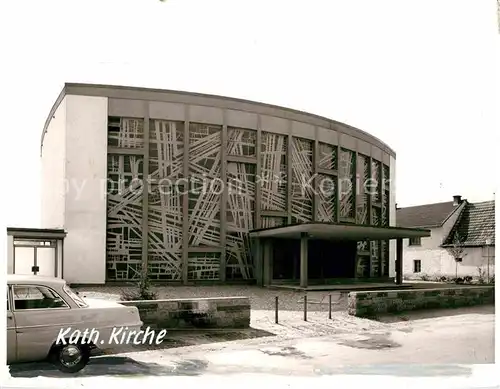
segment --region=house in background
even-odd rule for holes
[[[478,276],[480,267],[482,275],[485,279],[490,279],[495,273],[495,201],[486,201],[478,203],[467,203],[461,213],[457,222],[445,240],[442,246],[453,253],[458,248],[459,256],[461,259],[456,267],[459,276],[467,275]],[[444,274],[454,273],[449,267],[442,270]]]
[[[458,196],[454,196],[453,201],[402,208],[398,208],[396,214],[396,222],[398,227],[414,227],[431,229],[431,237],[424,238],[405,239],[403,245],[404,262],[403,267],[403,274],[406,279],[420,279],[426,276],[432,278],[441,276],[454,277],[462,277],[466,276],[479,277],[479,267],[486,278],[489,263],[489,273],[491,277],[494,273],[495,213],[495,201],[490,201],[478,203],[470,203]],[[461,257],[456,262],[455,257]]]

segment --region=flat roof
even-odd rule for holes
[[[268,115],[296,121],[340,132],[375,145],[396,159],[396,152],[380,139],[367,132],[347,124],[318,115],[298,110],[270,104],[237,98],[183,91],[126,86],[93,84],[77,83],[65,83],[63,88],[52,107],[45,122],[41,137],[41,147],[43,147],[43,140],[49,124],[56,110],[66,95],[76,95],[105,97],[119,99],[172,102],[213,107],[250,112],[263,115]]]
[[[67,233],[64,229],[53,229],[31,228],[7,227],[7,235],[12,236],[17,238],[40,239],[60,239],[66,237]]]
[[[298,239],[304,233],[308,234],[310,239],[343,240],[353,240],[357,241],[370,240],[389,240],[401,238],[431,237],[431,231],[426,229],[393,227],[387,227],[360,225],[342,224],[315,222],[310,223],[298,224],[293,225],[253,230],[249,234],[251,238],[269,238]]]

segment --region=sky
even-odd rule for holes
[[[0,85],[3,113],[3,130],[0,145],[4,183],[1,216],[2,225],[40,228],[40,138],[45,119],[65,82],[83,82],[171,89],[222,95],[259,101],[311,112],[361,128],[387,143],[396,153],[397,206],[406,206],[451,200],[453,195],[460,195],[470,201],[492,200],[496,185],[497,138],[499,101],[495,101],[495,90],[500,87],[499,35],[495,0],[309,0],[305,1],[257,0],[44,0],[4,0],[0,8],[0,35],[2,39]]]

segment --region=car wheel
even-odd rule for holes
[[[65,373],[75,373],[83,369],[87,365],[90,358],[90,351],[88,347],[84,345],[76,344],[69,344],[58,347],[54,351],[52,357],[53,362],[59,370]]]

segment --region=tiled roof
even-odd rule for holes
[[[472,203],[467,203],[457,222],[446,239],[443,245],[448,245],[453,243],[455,234],[457,231],[463,246],[484,246],[486,241],[488,238],[493,246],[495,243],[495,201],[486,201],[488,202]]]
[[[451,201],[447,202],[408,207],[397,209],[396,216],[396,225],[399,227],[430,227],[441,226],[453,211],[459,207]]]

